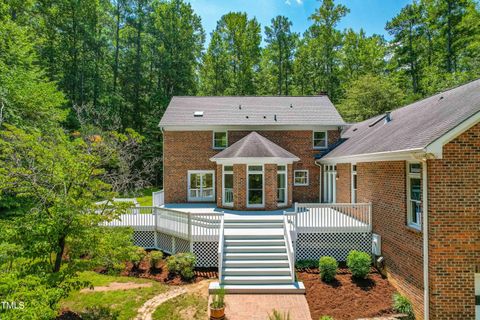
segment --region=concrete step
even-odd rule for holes
[[[271,275],[276,275],[291,276],[289,268],[279,268],[269,267],[265,268],[257,267],[249,267],[239,268],[227,267],[223,269],[223,275],[228,276],[233,275],[244,276],[248,276]]]
[[[250,267],[267,268],[272,267],[279,268],[284,267],[288,268],[289,264],[288,259],[270,259],[266,260],[227,260],[223,262],[223,266],[226,267],[233,268]]]
[[[246,276],[236,275],[227,275],[222,277],[221,283],[226,285],[229,284],[242,284],[247,285],[252,284],[256,285],[257,284],[288,284],[293,283],[293,279],[290,275],[286,276],[282,275],[260,275],[256,276],[250,275]]]
[[[286,249],[285,245],[271,246],[260,246],[262,245],[254,246],[234,246],[228,245],[224,248],[224,252],[237,252],[250,253],[259,252],[270,253],[277,252],[286,253]]]
[[[252,238],[250,239],[226,239],[225,242],[225,246],[231,246],[235,245],[242,246],[268,246],[279,245],[284,246],[286,241],[282,238],[274,239],[260,239]]]
[[[280,284],[268,285],[222,285],[226,292],[227,293],[242,293],[265,294],[271,293],[280,294],[305,294],[305,288],[302,282],[295,282],[291,284],[286,284],[278,285]],[[221,288],[219,282],[212,282],[209,286],[209,293],[214,294]]]
[[[224,261],[235,260],[270,260],[274,259],[275,260],[279,260],[288,259],[288,257],[286,253],[275,253],[263,252],[259,252],[251,253],[253,252],[243,253],[233,253],[227,252],[229,253],[224,253]]]

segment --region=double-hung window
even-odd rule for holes
[[[263,165],[249,165],[247,175],[247,207],[264,207],[264,180]]]
[[[294,173],[294,185],[297,186],[308,186],[309,182],[309,179],[308,170],[295,170]]]
[[[280,165],[278,166],[277,167],[277,201],[278,205],[286,205],[287,203],[287,199],[288,195],[287,190],[287,170],[286,165]]]
[[[233,206],[233,166],[229,166],[225,165],[223,168],[223,205],[228,206]]]
[[[227,132],[225,131],[214,131],[213,134],[213,149],[224,149],[227,147],[228,143],[227,136]]]
[[[409,162],[407,165],[407,224],[411,227],[418,229],[421,229],[422,205],[422,180],[421,182],[422,167],[421,163],[413,163]]]
[[[327,132],[325,131],[314,131],[313,134],[313,148],[316,149],[323,149],[327,148],[328,144],[327,143]]]
[[[207,202],[215,200],[215,190],[214,188],[215,184],[214,175],[214,171],[208,170],[192,170],[188,172],[188,200],[193,202],[198,201],[202,201]]]

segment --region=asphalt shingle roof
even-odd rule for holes
[[[217,159],[240,158],[278,158],[293,159],[300,160],[295,155],[279,146],[256,132],[251,132],[251,133],[217,154],[210,159],[214,160]]]
[[[223,125],[227,126],[236,125],[327,125],[339,126],[345,124],[342,118],[327,96],[296,97],[282,96],[259,97],[249,96],[229,96],[227,97],[173,97],[160,122],[160,126],[171,126]],[[203,116],[199,117],[193,116],[196,111],[203,111]]]
[[[375,117],[359,123],[353,124],[341,135],[347,140],[321,158],[326,159],[382,152],[407,150],[424,148],[472,116],[480,112],[480,79],[432,96],[395,110],[391,112],[391,121],[387,123],[382,119],[383,115]],[[375,120],[380,120],[374,126]]]

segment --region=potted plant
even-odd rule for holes
[[[224,319],[225,317],[225,301],[224,303],[225,290],[226,289],[222,288],[217,291],[217,293],[213,296],[212,301],[210,304],[210,319],[213,320],[217,320]]]

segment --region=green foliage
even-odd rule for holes
[[[220,289],[216,291],[214,297],[213,295],[212,301],[210,304],[210,308],[215,309],[220,309],[225,307],[224,296],[225,298],[225,293],[226,293],[224,288],[220,288]]]
[[[111,308],[100,306],[102,307],[90,307],[88,308],[84,311],[79,313],[80,317],[81,315],[82,320],[117,320],[119,317],[120,312],[109,309]]]
[[[362,279],[366,278],[370,271],[371,263],[371,256],[367,253],[353,250],[348,253],[347,259],[347,265],[352,273],[353,277]]]
[[[330,282],[334,280],[337,272],[338,264],[338,263],[335,258],[327,256],[326,256],[319,258],[319,271],[321,279],[327,282]]]
[[[395,293],[393,296],[393,308],[396,312],[401,313],[407,315],[408,319],[415,319],[414,313],[413,311],[413,307],[409,299],[401,294]]]
[[[314,268],[318,267],[318,261],[316,260],[300,260],[295,263],[296,268],[300,269],[309,268]]]
[[[169,272],[175,274],[179,275],[185,279],[192,279],[194,276],[194,272],[193,272],[196,261],[196,256],[192,253],[179,253],[172,256],[168,257],[166,261]]]
[[[318,319],[321,320],[334,320],[334,318],[330,316],[322,316]]]
[[[387,78],[370,74],[366,74],[351,82],[346,91],[346,96],[338,107],[344,118],[348,121],[362,121],[369,118],[392,110],[398,107],[403,103],[405,98],[403,93],[396,85]]]
[[[161,304],[155,311],[151,317],[155,320],[183,320],[182,315],[188,315],[188,320],[202,320],[207,319],[208,302],[206,297],[196,294],[183,294]]]
[[[286,312],[282,313],[279,311],[275,309],[273,309],[272,312],[272,314],[269,314],[269,320],[291,320],[289,312]]]
[[[140,247],[137,247],[130,257],[130,260],[137,268],[144,258],[148,257],[146,250]]]
[[[155,268],[158,263],[163,259],[163,253],[160,251],[152,251],[147,255],[149,256],[149,260],[152,268]]]

